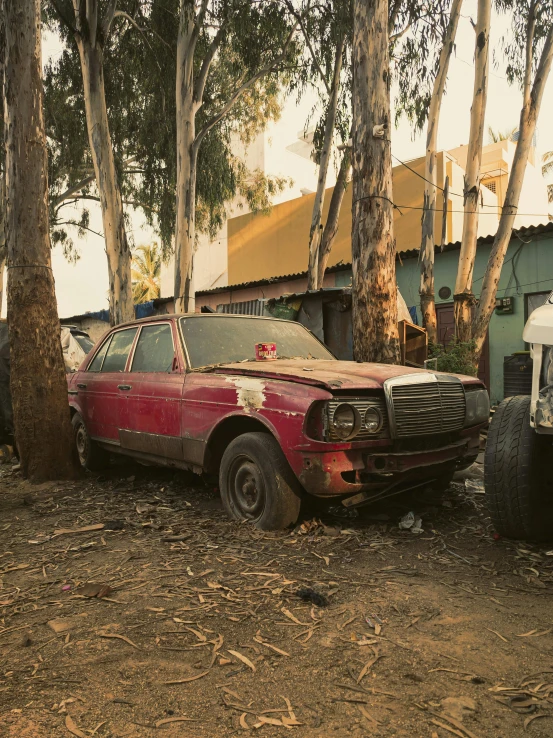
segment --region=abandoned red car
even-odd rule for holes
[[[421,485],[447,486],[455,470],[471,465],[478,453],[480,428],[488,421],[489,403],[486,389],[478,379],[398,366],[338,361],[318,339],[299,323],[269,318],[213,314],[153,317],[118,326],[103,338],[68,382],[69,398],[78,451],[83,466],[97,470],[113,451],[144,461],[218,475],[223,504],[230,517],[250,520],[261,529],[280,529],[297,521],[302,496],[338,497],[344,506],[356,506]],[[269,344],[272,356],[276,345],[277,360],[255,360],[259,343]]]

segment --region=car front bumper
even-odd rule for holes
[[[298,478],[306,492],[315,496],[325,497],[351,495],[373,491],[377,493],[384,488],[398,485],[398,491],[403,488],[403,482],[415,484],[426,480],[430,481],[448,472],[466,467],[475,460],[479,450],[479,435],[474,433],[441,447],[420,451],[397,451],[384,449],[370,448],[339,450],[324,452],[312,452],[302,451],[302,468],[298,474]]]

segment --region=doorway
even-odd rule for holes
[[[444,345],[448,345],[453,338],[455,333],[454,312],[454,307],[453,303],[436,304],[437,322],[438,342]],[[490,382],[489,345],[489,331],[486,335],[486,337],[481,356],[478,371],[478,378],[485,384],[489,392]]]

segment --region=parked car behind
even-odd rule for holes
[[[14,445],[13,415],[10,385],[10,359],[8,325],[5,320],[0,320],[0,443]],[[87,333],[73,326],[61,326],[61,343],[66,372],[76,371],[85,358],[87,353],[94,345]]]
[[[218,474],[223,506],[232,518],[251,521],[261,529],[279,529],[297,521],[302,495],[339,498],[346,507],[363,504],[421,485],[447,486],[455,470],[469,466],[478,454],[480,428],[488,421],[489,405],[487,391],[479,379],[387,365],[338,361],[302,324],[278,319],[212,314],[151,317],[113,328],[96,346],[78,372],[69,377],[69,397],[80,462],[92,470],[103,466],[109,452],[122,453],[147,462]],[[256,362],[256,343],[276,343],[277,360]]]

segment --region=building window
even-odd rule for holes
[[[551,293],[551,291],[544,291],[540,292],[532,293],[525,294],[525,322],[532,312],[536,309],[544,304]]]

